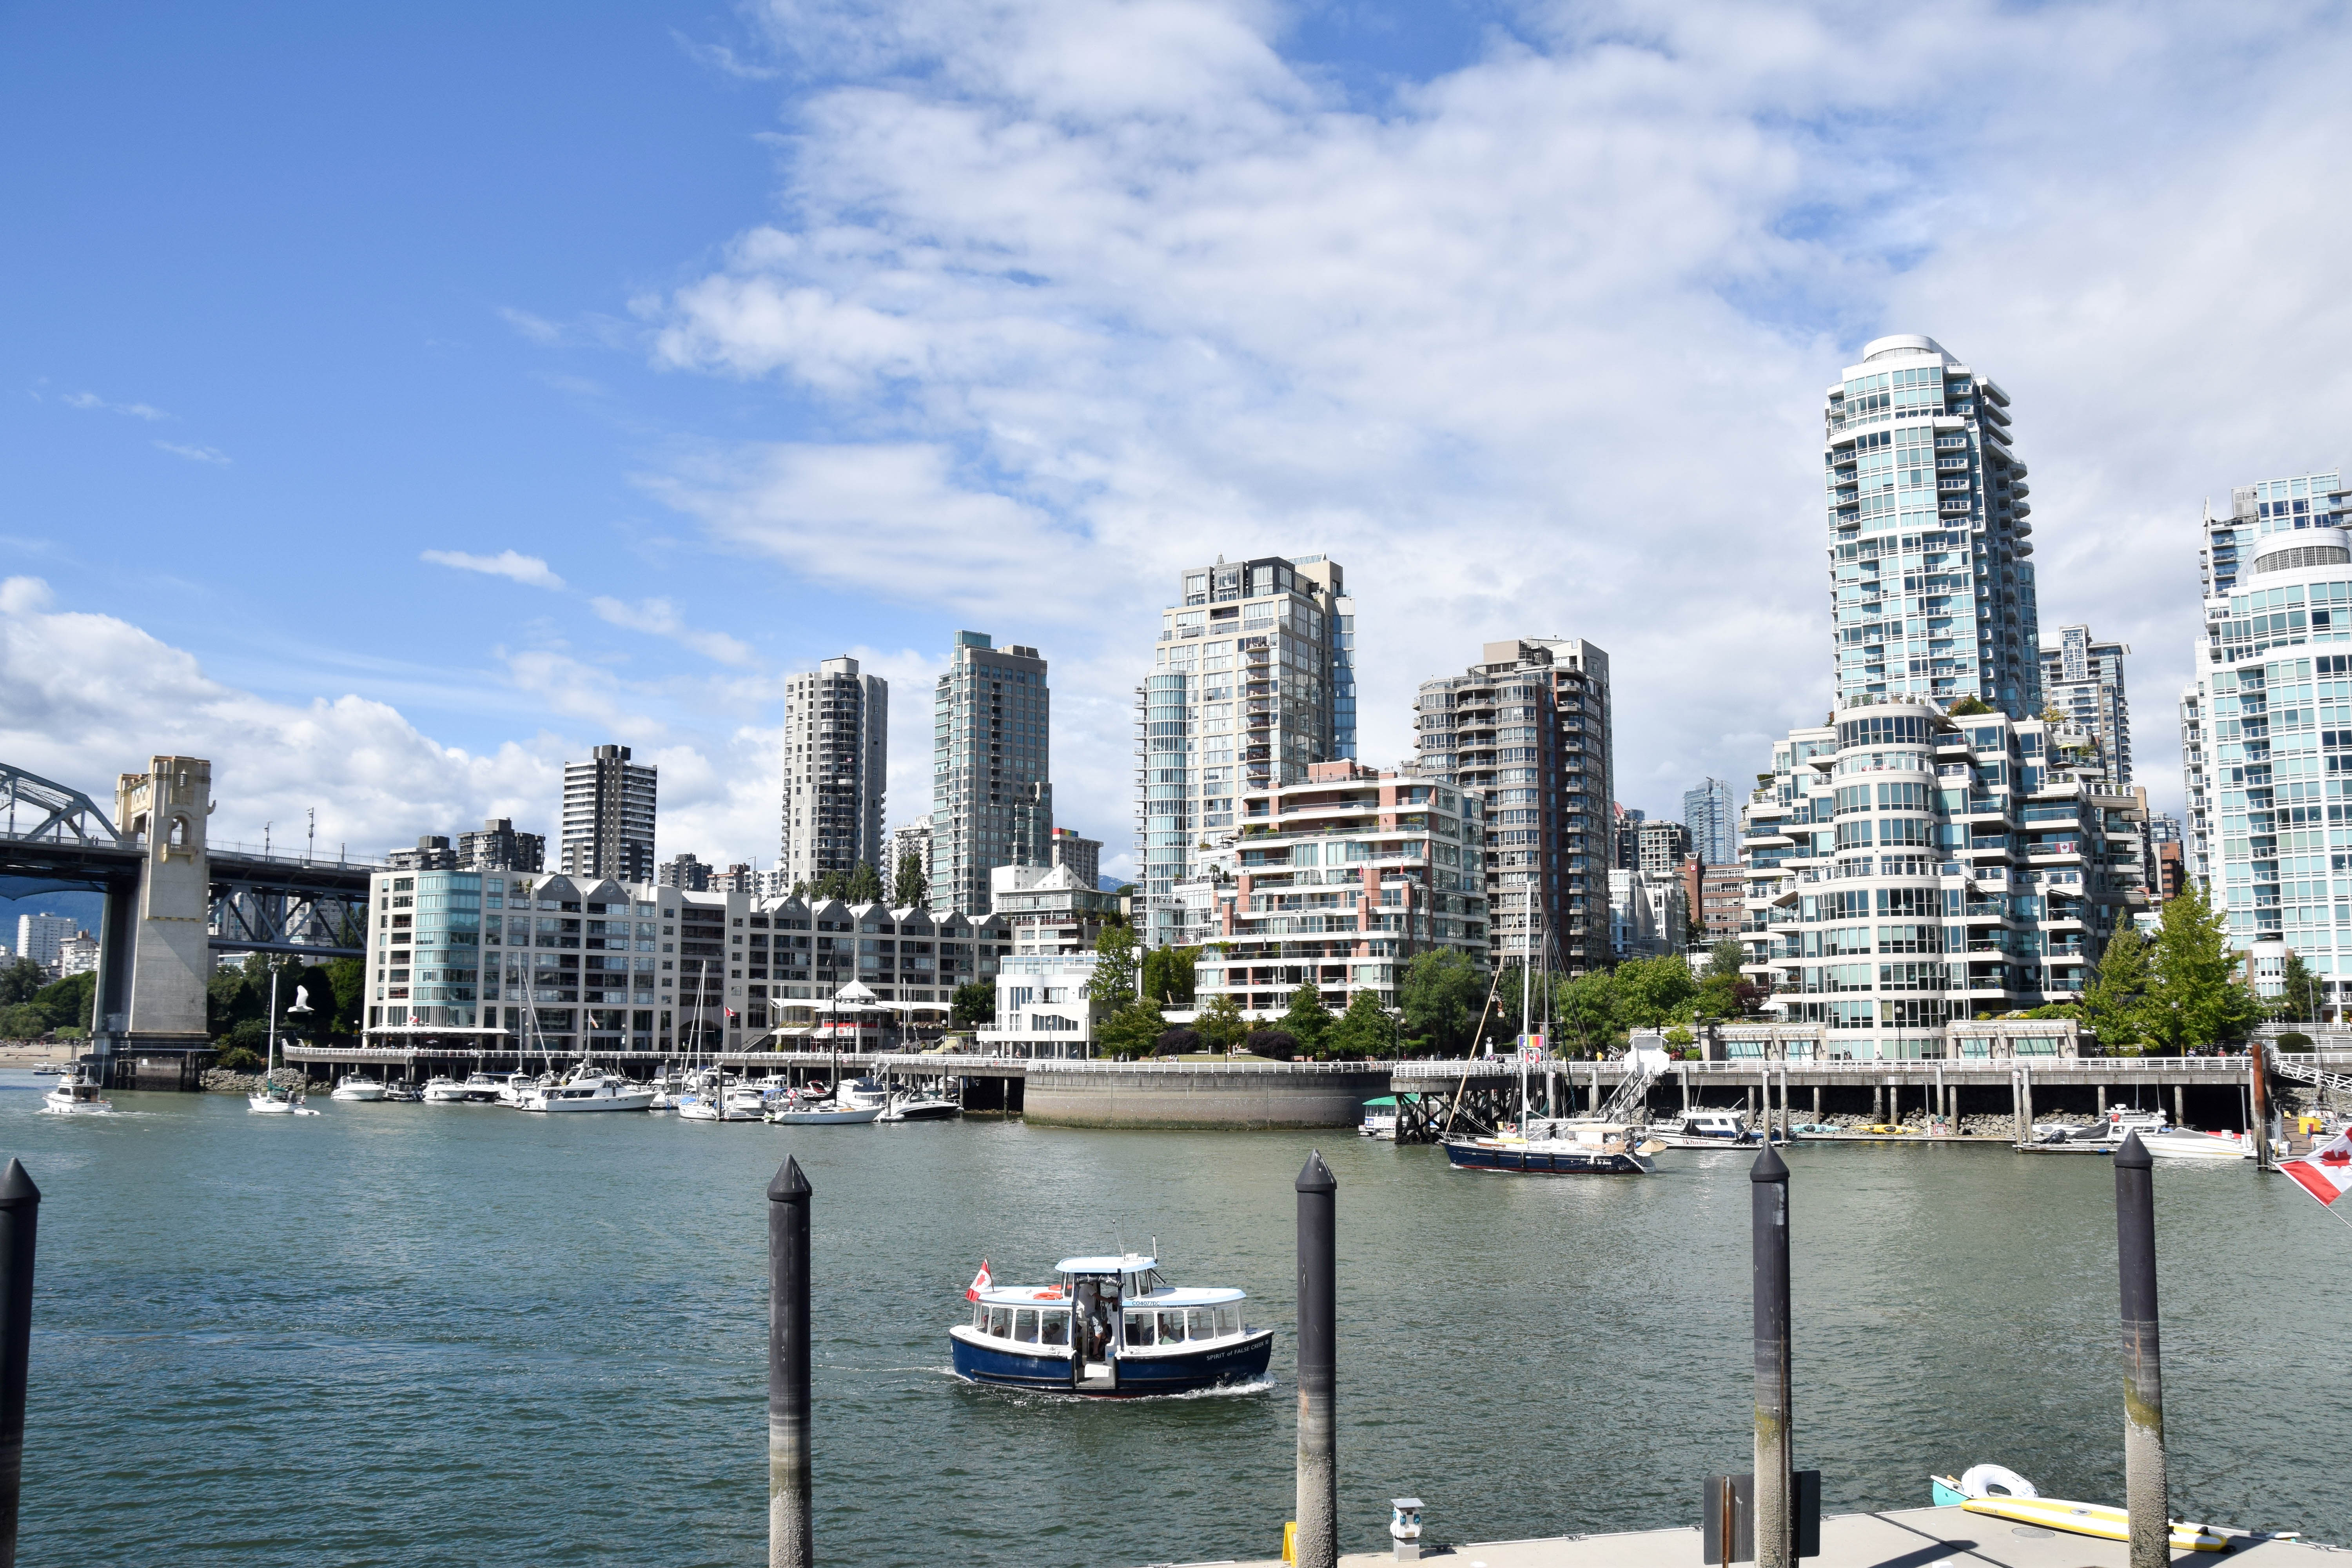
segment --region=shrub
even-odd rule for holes
[[[2300,1032],[2286,1032],[2278,1036],[2273,1043],[2279,1050],[2293,1052],[2307,1052],[2314,1049],[2314,1042],[2310,1037]]]
[[[1244,1040],[1244,1049],[1255,1055],[1271,1059],[1286,1061],[1294,1059],[1298,1053],[1297,1042],[1292,1035],[1282,1029],[1265,1029],[1251,1032]]]
[[[1180,1026],[1167,1030],[1159,1037],[1154,1047],[1157,1054],[1170,1057],[1198,1052],[1203,1048],[1202,1037],[1192,1029]]]
[[[262,1059],[257,1053],[239,1046],[232,1046],[221,1052],[216,1059],[215,1065],[224,1069],[239,1072],[257,1071],[262,1066]]]

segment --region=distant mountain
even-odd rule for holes
[[[1097,890],[1105,892],[1116,892],[1129,885],[1128,879],[1104,876],[1097,879]]]

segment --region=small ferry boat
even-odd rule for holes
[[[381,1101],[386,1098],[386,1085],[380,1080],[370,1079],[357,1073],[343,1075],[331,1093],[331,1100],[344,1101]]]
[[[1683,1149],[1732,1147],[1757,1144],[1761,1135],[1746,1126],[1743,1113],[1738,1110],[1692,1108],[1665,1126],[1651,1128],[1650,1136],[1668,1148]]]
[[[972,1317],[950,1330],[954,1370],[971,1382],[1067,1393],[1092,1397],[1136,1397],[1252,1383],[1265,1375],[1274,1331],[1251,1328],[1244,1314],[1244,1291],[1228,1288],[1178,1288],[1168,1283],[1150,1255],[1068,1258],[1057,1263],[1058,1284],[996,1287],[984,1275],[968,1293]]]
[[[44,1113],[69,1115],[106,1114],[112,1111],[110,1101],[106,1099],[95,1077],[78,1068],[63,1069],[58,1082],[44,1096],[41,1109]]]
[[[1449,1162],[1454,1168],[1510,1173],[1559,1175],[1654,1173],[1655,1166],[1648,1155],[1659,1146],[1641,1142],[1642,1128],[1631,1123],[1570,1119],[1528,1118],[1517,1130],[1508,1127],[1493,1136],[1454,1136],[1443,1140]]]
[[[1369,1100],[1364,1103],[1362,1119],[1359,1128],[1360,1136],[1393,1141],[1396,1137],[1399,1108],[1397,1097],[1391,1095]]]

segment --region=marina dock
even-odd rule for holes
[[[1803,1561],[1819,1568],[1937,1568],[1990,1563],[2004,1568],[2128,1568],[2131,1552],[2126,1543],[2041,1530],[1948,1507],[1830,1516],[1822,1520],[1822,1555]],[[1660,1531],[1422,1547],[1422,1559],[1456,1568],[1702,1568],[1700,1531],[1695,1526]],[[2254,1563],[2267,1567],[2327,1561],[2340,1554],[2332,1547],[2268,1539],[2224,1553],[2175,1552],[2174,1563]],[[1341,1553],[1338,1568],[1373,1568],[1397,1561],[1387,1552]],[[1234,1568],[1285,1568],[1278,1560]]]

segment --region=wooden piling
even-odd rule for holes
[[[1297,1179],[1297,1530],[1293,1559],[1296,1568],[1337,1568],[1336,1361],[1336,1180],[1318,1150],[1313,1152]]]
[[[811,1188],[794,1159],[788,1156],[768,1186],[771,1306],[769,1360],[770,1568],[809,1568],[814,1562],[811,1455],[809,1224]]]
[[[34,1274],[40,1194],[18,1159],[11,1158],[0,1178],[0,1568],[13,1568],[16,1556]]]
[[[2153,1160],[2133,1131],[2115,1155],[2125,1407],[2126,1505],[2129,1524],[2130,1568],[2167,1568],[2171,1560],[2167,1462],[2164,1436],[2152,1186]]]
[[[1789,1214],[1789,1169],[1769,1143],[1751,1166],[1751,1261],[1754,1359],[1753,1535],[1756,1568],[1795,1568],[1791,1474],[1792,1470]]]

